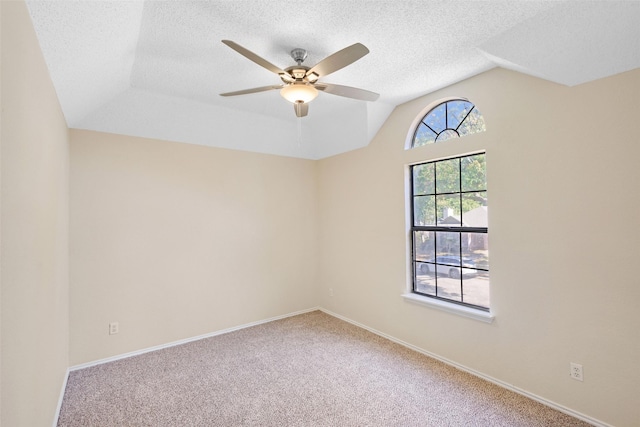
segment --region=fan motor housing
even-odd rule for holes
[[[298,65],[290,67],[289,67],[285,69],[286,72],[293,77],[297,81],[304,81],[306,73],[309,69],[309,67],[301,66],[302,65]],[[287,82],[287,80],[285,80],[281,75],[281,79],[285,82]]]

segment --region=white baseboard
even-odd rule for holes
[[[55,418],[54,427],[56,427],[68,378],[70,372],[150,352],[220,335],[290,317],[314,311],[319,310],[329,315],[359,327],[391,341],[478,377],[504,388],[529,398],[552,408],[598,427],[614,427],[608,424],[568,408],[507,383],[467,367],[389,335],[348,318],[320,307],[312,308],[249,323],[193,337],[135,351],[74,366],[68,369],[62,389]]]
[[[319,306],[313,308],[307,309],[270,318],[233,327],[205,334],[172,342],[114,356],[85,363],[73,366],[69,368],[69,371],[74,371],[94,366],[119,360],[135,356],[154,351],[176,346],[203,339],[220,335],[239,330],[294,316],[314,311],[320,310]]]
[[[320,307],[321,311],[329,315],[357,326],[384,338],[444,363],[453,367],[471,374],[487,381],[536,401],[561,412],[591,424],[597,427],[613,427],[613,426],[563,406],[505,382],[479,372],[418,347],[376,330],[365,325]]]
[[[69,376],[70,370],[71,369],[67,369],[64,378],[60,393],[58,402],[54,417],[53,426],[53,427],[57,427],[59,417],[67,384]]]

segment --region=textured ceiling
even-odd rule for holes
[[[367,145],[395,106],[499,65],[565,85],[575,85],[640,67],[640,1],[451,1],[355,0],[300,2],[272,0],[149,1],[31,0],[26,1],[64,113],[70,127],[204,145],[315,159],[326,157]],[[278,77],[221,43],[222,38],[232,40],[281,68],[296,64],[288,53],[298,46],[310,52],[304,64],[310,67],[334,52],[359,41],[369,48],[370,54],[320,81],[357,87],[380,93],[378,102],[358,101],[324,93],[310,103],[309,116],[297,120],[291,105],[276,90],[235,97],[219,97],[219,93],[281,83]]]

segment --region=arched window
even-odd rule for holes
[[[408,166],[408,207],[410,214],[410,238],[411,256],[409,260],[412,279],[410,293],[403,295],[408,299],[442,308],[444,303],[447,311],[455,311],[485,321],[491,321],[489,283],[488,208],[488,195],[486,175],[486,152],[476,152],[469,154],[465,146],[451,146],[450,158],[441,158],[441,151],[436,159],[425,158]],[[456,138],[474,133],[485,131],[484,119],[474,104],[465,99],[450,98],[428,106],[426,115],[418,117],[411,142],[412,148]],[[431,151],[423,150],[426,155]]]
[[[464,99],[453,99],[442,102],[428,111],[416,128],[412,142],[411,148],[419,147],[425,145],[484,131],[486,130],[483,117],[474,104]]]

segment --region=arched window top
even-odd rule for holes
[[[411,148],[419,147],[425,145],[484,131],[486,130],[484,120],[481,114],[474,104],[464,99],[451,99],[440,103],[428,111],[425,116],[421,119],[416,128],[412,141]]]

